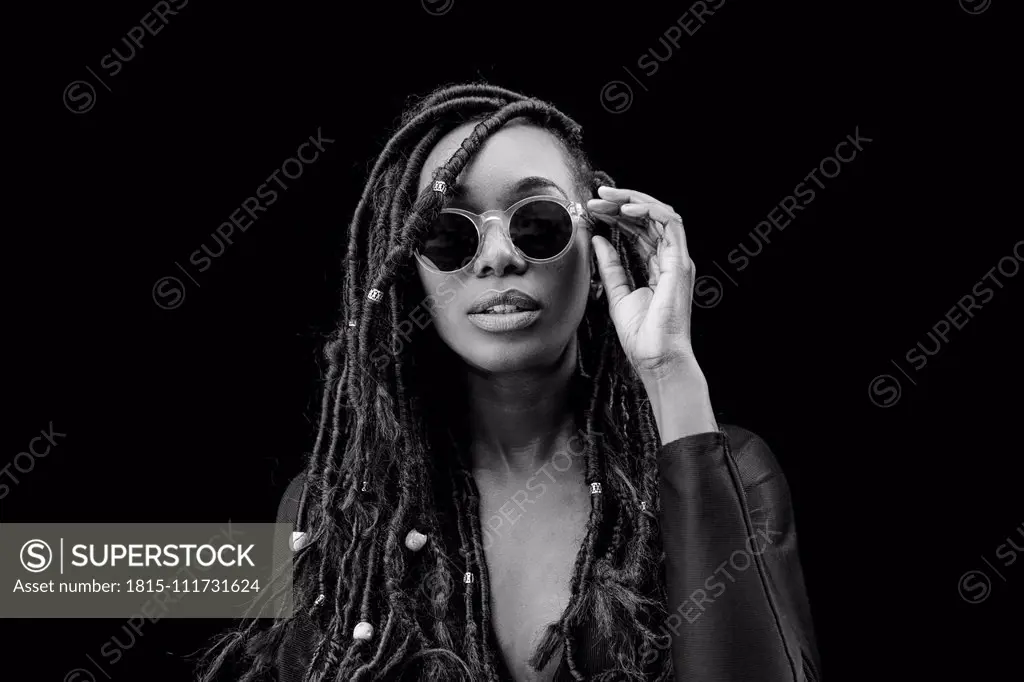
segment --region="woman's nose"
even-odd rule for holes
[[[500,218],[493,218],[485,222],[482,231],[482,243],[480,251],[472,267],[473,275],[480,276],[522,274],[528,266],[527,262],[519,253],[505,235]]]

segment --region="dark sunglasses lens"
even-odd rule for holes
[[[478,244],[478,234],[472,221],[462,214],[442,213],[432,225],[420,250],[420,254],[429,261],[437,269],[444,272],[457,271],[471,261],[476,252]]]
[[[558,255],[567,247],[572,235],[572,220],[565,207],[553,201],[534,201],[519,207],[512,216],[509,230],[512,241],[528,257],[538,259],[547,259]]]

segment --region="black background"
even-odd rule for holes
[[[47,47],[15,103],[30,121],[7,130],[16,146],[26,146],[7,206],[11,241],[4,250],[7,410],[0,461],[2,467],[50,422],[67,436],[0,501],[1,521],[267,521],[312,443],[319,402],[320,338],[334,324],[346,227],[373,161],[391,133],[407,97],[446,83],[481,78],[552,101],[581,124],[591,157],[621,185],[650,193],[681,211],[698,274],[719,276],[722,298],[714,307],[693,309],[695,347],[721,421],[742,425],[765,438],[783,465],[793,492],[803,565],[827,679],[885,679],[933,672],[986,680],[1018,654],[1023,557],[1005,569],[983,604],[966,603],[957,590],[961,575],[984,564],[1020,523],[1020,316],[1024,273],[1000,280],[1004,286],[916,372],[904,356],[1020,240],[1020,217],[1006,209],[1019,190],[1019,119],[1006,0],[973,16],[954,0],[895,10],[890,3],[728,1],[650,77],[637,64],[691,3],[479,3],[457,0],[441,17],[442,3],[347,3],[333,8],[279,3],[189,3],[112,78],[99,63],[154,3],[70,4],[23,28],[46,35]],[[185,657],[227,621],[163,620],[151,625],[115,665],[98,653],[114,634],[125,643],[124,619],[1,621],[4,679],[62,680],[76,666],[115,680],[189,679]],[[334,142],[211,267],[199,274],[187,259],[318,128]],[[871,141],[742,272],[725,259],[751,231],[844,137],[857,129]],[[58,103],[58,94],[78,78],[94,83],[95,105],[79,115]],[[183,278],[186,299],[173,311],[156,306],[152,286],[165,275]],[[901,381],[900,400],[882,409],[870,400],[869,383],[884,373]],[[632,86],[628,109],[613,114],[601,91],[613,79]]]

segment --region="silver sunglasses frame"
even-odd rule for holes
[[[477,249],[465,265],[455,270],[447,271],[437,269],[422,255],[418,247],[414,252],[419,263],[426,269],[436,274],[454,274],[467,270],[478,257],[484,241],[483,228],[486,223],[493,220],[499,220],[502,228],[501,233],[516,252],[529,263],[548,263],[563,257],[571,248],[574,243],[578,226],[584,214],[584,207],[581,203],[546,195],[536,195],[519,200],[503,210],[493,209],[480,214],[457,208],[445,208],[441,210],[442,215],[446,213],[459,215],[469,219],[476,228],[478,235]],[[564,249],[554,256],[544,259],[539,259],[528,256],[519,249],[511,239],[509,228],[512,215],[522,206],[539,201],[547,201],[561,206],[570,216],[572,231]]]

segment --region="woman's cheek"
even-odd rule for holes
[[[440,304],[442,308],[448,305],[453,300],[457,297],[457,293],[454,289],[450,288],[448,278],[444,278],[438,287],[436,291],[438,295],[445,294],[452,294]]]

